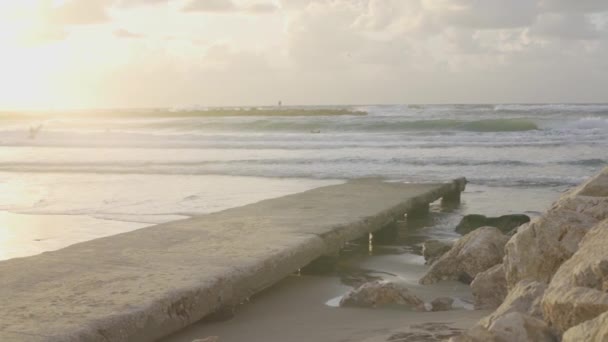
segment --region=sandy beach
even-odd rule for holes
[[[405,331],[411,326],[429,323],[444,324],[448,327],[461,330],[467,328],[489,312],[459,309],[461,310],[441,312],[416,312],[406,309],[393,308],[375,309],[345,308],[332,307],[323,303],[329,298],[334,298],[343,294],[350,289],[336,278],[319,276],[292,276],[252,299],[252,301],[239,307],[235,317],[223,322],[199,323],[161,341],[164,342],[190,342],[196,339],[211,336],[219,336],[222,342],[237,342],[248,341],[255,342],[284,341],[297,342],[320,341],[360,342],[373,338],[383,342],[385,337]],[[432,290],[420,291],[427,298],[449,294],[456,296],[466,295],[466,290],[461,284],[449,283]],[[451,285],[458,289],[445,292]]]

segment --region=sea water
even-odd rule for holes
[[[532,105],[395,105],[330,107],[366,111],[368,115],[202,117],[190,115],[192,109],[137,110],[136,115],[121,116],[109,111],[80,116],[58,111],[41,116],[0,115],[0,259],[31,255],[78,242],[140,228],[154,224],[211,212],[360,177],[383,177],[391,181],[424,182],[445,181],[464,175],[470,182],[462,207],[445,223],[432,225],[433,235],[451,237],[453,221],[465,213],[499,214],[521,212],[534,215],[543,210],[565,190],[600,170],[608,160],[608,104],[536,104]],[[291,107],[306,113],[328,107]],[[39,126],[41,130],[32,138],[28,128]]]

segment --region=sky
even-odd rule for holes
[[[49,108],[175,107],[241,105],[299,104],[462,103],[608,102],[608,0],[202,0],[0,0],[0,108]]]

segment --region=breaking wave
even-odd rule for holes
[[[202,122],[196,123],[198,129],[205,131],[217,130],[224,131],[231,131],[235,130],[242,131],[267,132],[311,132],[315,133],[328,132],[387,132],[430,131],[458,131],[481,132],[511,132],[537,130],[538,126],[534,121],[526,119],[492,119],[470,121],[445,119],[408,121],[379,119],[353,120],[348,122],[331,120],[286,120],[262,119],[253,121],[227,122]]]
[[[546,113],[608,113],[608,104],[499,104],[494,106],[494,111],[513,112]]]

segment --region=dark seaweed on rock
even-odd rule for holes
[[[514,229],[530,221],[530,217],[523,214],[504,215],[499,217],[487,217],[483,215],[472,214],[464,216],[460,223],[459,223],[455,229],[460,234],[464,235],[478,228],[485,226],[489,226],[497,228],[506,234],[511,232]]]

